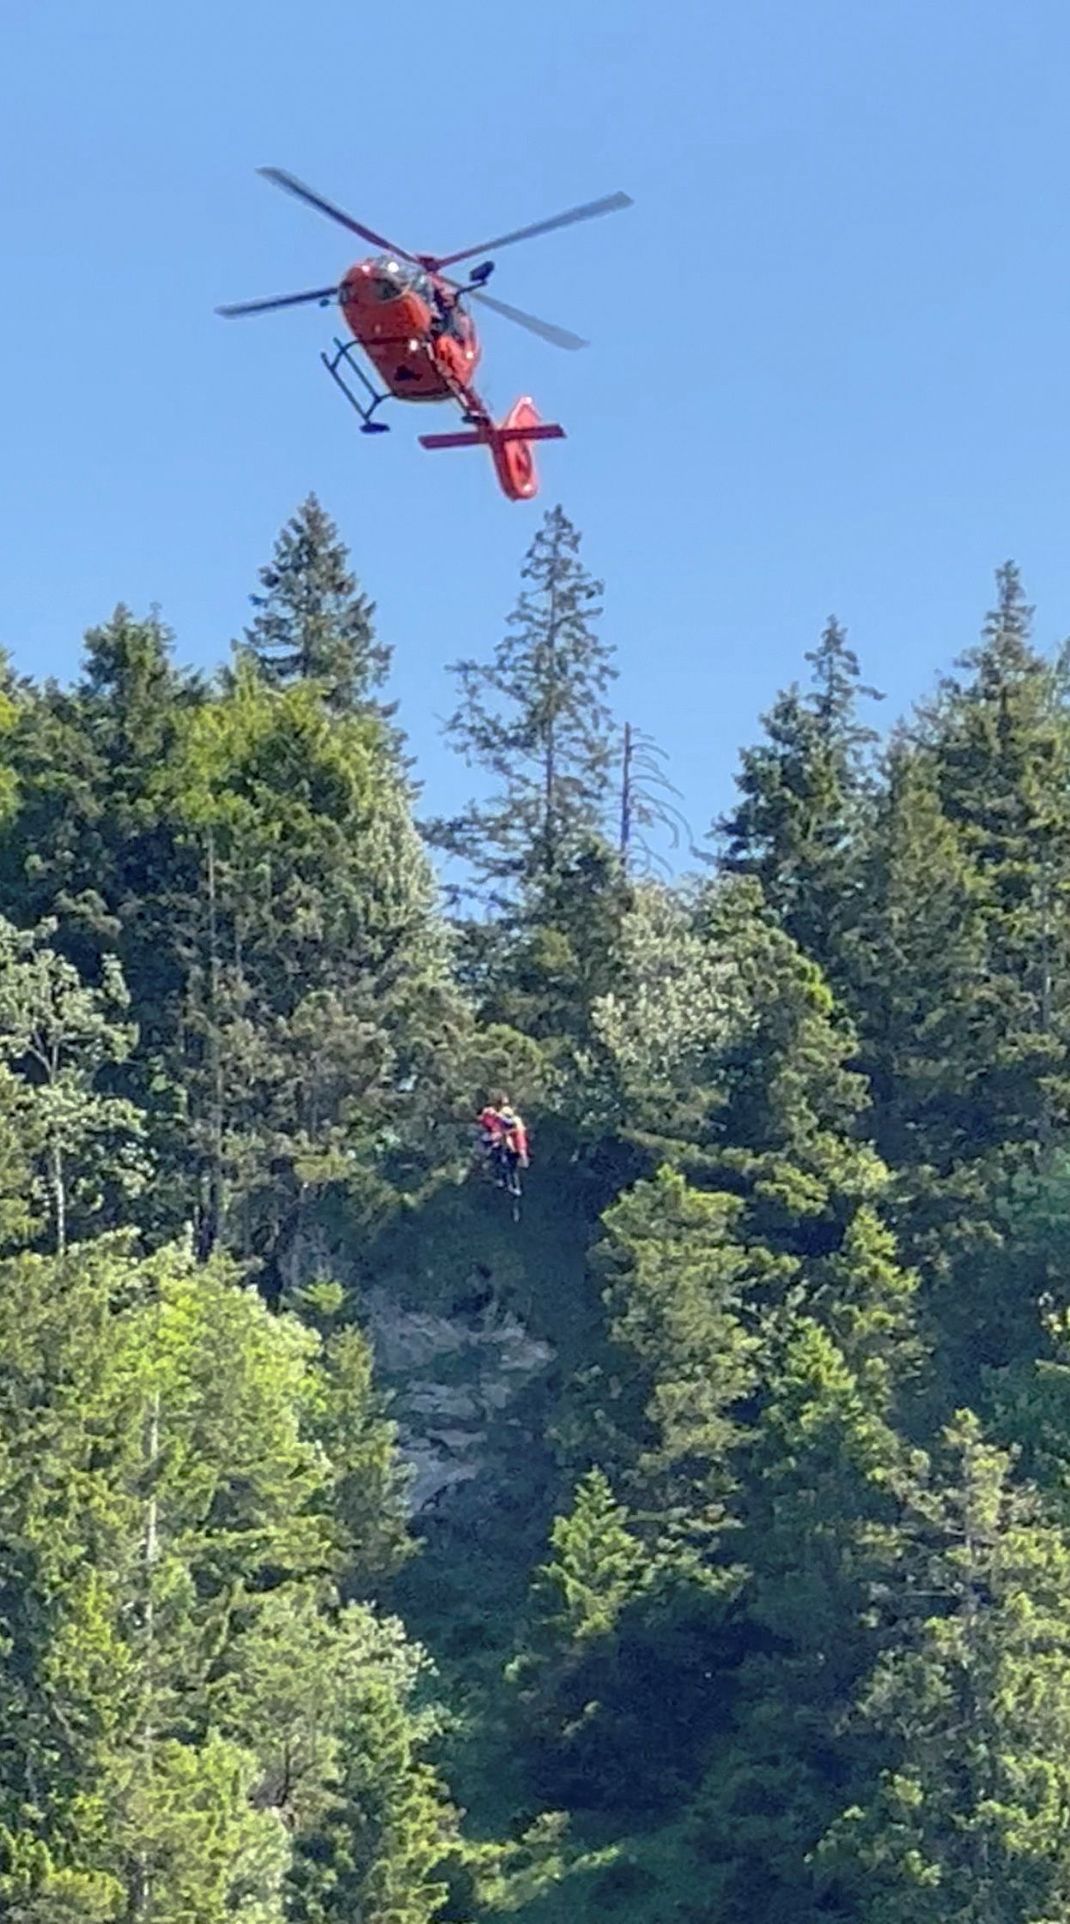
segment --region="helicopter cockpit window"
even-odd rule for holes
[[[380,300],[387,301],[397,299],[406,291],[412,280],[411,270],[404,264],[389,257],[385,257],[376,262],[373,283],[375,293]]]

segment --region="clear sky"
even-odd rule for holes
[[[395,656],[394,691],[433,806],[450,807],[468,783],[437,734],[451,697],[445,662],[492,648],[542,507],[559,501],[584,534],[584,559],[606,581],[605,633],[618,647],[618,707],[662,740],[696,832],[729,797],[737,750],[835,610],[892,711],[904,709],[975,637],[1001,560],[1019,560],[1045,646],[1070,629],[1070,227],[1070,9],[1064,0],[612,0],[471,0],[467,6],[266,0],[10,0],[0,15],[0,636],[25,672],[73,675],[83,631],[122,599],[140,611],[158,602],[186,661],[223,659],[279,526],[311,488],[338,522]],[[488,316],[484,386],[499,408],[527,391],[571,436],[542,450],[543,497],[532,506],[505,503],[481,454],[425,454],[415,434],[442,421],[395,410],[393,434],[365,442],[317,361],[332,319],[317,308],[234,323],[215,318],[215,304],[334,281],[361,248],[254,175],[259,164],[284,166],[404,245],[442,252],[622,187],[635,208],[501,254],[493,291],[590,336],[592,348],[569,356]]]

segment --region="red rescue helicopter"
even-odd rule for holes
[[[495,264],[485,259],[462,284],[442,271],[499,248],[633,204],[629,196],[621,192],[447,256],[417,255],[399,247],[339,209],[283,170],[265,167],[258,172],[380,250],[350,268],[338,286],[222,307],[216,312],[229,318],[315,302],[326,307],[338,301],[354,340],[345,343],[335,338],[333,355],[321,354],[322,362],[361,418],[363,433],[382,433],[388,425],[375,417],[386,399],[427,402],[452,400],[460,406],[467,431],[419,436],[425,449],[488,446],[502,491],[512,500],[529,500],[538,492],[532,442],[564,437],[560,425],[542,423],[530,398],[521,398],[498,424],[472,384],[481,352],[476,330],[463,302],[475,300],[555,345],[572,350],[587,345],[579,337],[490,297],[484,288]],[[357,346],[364,352],[387,389],[380,393],[352,357]],[[362,395],[355,393],[344,377],[344,368],[361,383]]]

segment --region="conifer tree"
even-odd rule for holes
[[[891,1640],[860,1699],[860,1716],[892,1746],[889,1763],[868,1795],[849,1807],[826,1840],[822,1858],[847,1872],[852,1912],[864,1924],[1027,1924],[1063,1916],[1070,1901],[1070,1857],[1064,1815],[1070,1793],[1070,1549],[1061,1530],[1044,1520],[1031,1491],[1014,1485],[1008,1456],[986,1444],[976,1417],[961,1411],[946,1431],[946,1476],[921,1495],[910,1517],[915,1549],[891,1583]]]
[[[538,1042],[557,1089],[557,1105],[563,1115],[582,1115],[589,1104],[590,1058],[600,1050],[595,1009],[611,989],[620,961],[620,938],[632,894],[615,853],[602,841],[592,838],[561,861],[555,871],[528,888],[521,918],[491,926],[492,937],[478,989],[478,1008],[482,1022],[504,1024]],[[474,947],[468,930],[464,930],[469,955]]]
[[[173,880],[174,854],[150,796],[174,741],[180,713],[201,698],[201,682],[173,666],[171,636],[155,613],[142,621],[120,604],[109,621],[86,632],[82,678],[70,693],[52,684],[17,700],[10,741],[21,807],[0,841],[0,866],[9,912],[22,926],[55,914],[62,920],[62,951],[84,971],[95,972],[106,949],[115,949],[140,1004],[143,1025],[150,1032],[159,1024],[155,1006],[167,994],[169,948],[162,903]]]
[[[615,1499],[607,1477],[595,1467],[578,1484],[571,1513],[555,1520],[551,1533],[552,1556],[540,1573],[548,1608],[548,1630],[579,1646],[612,1630],[621,1610],[641,1592],[650,1565],[639,1540],[629,1528],[628,1510]]]
[[[313,1202],[332,1187],[373,1213],[405,1185],[416,1187],[432,1170],[450,1131],[436,1137],[430,1125],[453,1114],[458,1041],[467,1018],[450,980],[429,866],[410,817],[407,793],[379,719],[368,715],[331,716],[314,684],[274,692],[241,663],[228,692],[193,713],[171,771],[166,804],[177,836],[196,858],[197,885],[180,908],[187,988],[174,1077],[189,1093],[202,1248],[220,1238],[267,1263],[277,1291],[293,1280],[287,1269]]]
[[[529,550],[521,574],[526,584],[490,663],[465,660],[453,666],[462,698],[445,732],[466,762],[487,772],[498,786],[487,802],[473,802],[459,817],[429,823],[427,833],[435,844],[468,864],[476,885],[493,906],[503,906],[530,885],[549,879],[586,839],[604,833],[612,755],[606,693],[614,673],[609,646],[596,634],[601,588],[579,560],[580,536],[559,506],[548,513]]]
[[[735,810],[717,824],[722,846],[721,865],[726,872],[757,877],[788,934],[834,978],[838,976],[840,932],[850,919],[853,896],[852,858],[868,789],[867,753],[875,734],[857,719],[859,698],[881,699],[875,690],[861,684],[857,658],[840,623],[831,616],[815,649],[806,655],[812,666],[813,691],[805,696],[794,686],[779,696],[765,722],[768,741],[744,752],[738,783],[741,798]]]
[[[1010,562],[997,572],[997,603],[986,620],[981,646],[964,659],[972,678],[949,681],[931,725],[931,744],[944,811],[959,830],[966,853],[977,873],[985,949],[985,980],[974,998],[987,1065],[970,1122],[971,1141],[978,1145],[1004,1142],[1012,1153],[1043,1141],[1070,1116],[1070,1071],[1067,1064],[1070,1012],[1062,986],[1070,943],[1070,741],[1053,705],[1051,668],[1030,644],[1032,611],[1026,603],[1017,569]]]
[[[873,1097],[874,1128],[881,1151],[899,1168],[945,1170],[968,1149],[973,1125],[971,1086],[985,1066],[974,1039],[971,1014],[986,962],[979,881],[958,829],[943,812],[933,762],[900,739],[888,755],[882,790],[861,857],[857,912],[846,942],[848,995],[861,1032],[863,1058]]]
[[[631,1359],[629,1398],[615,1413],[623,1490],[641,1492],[643,1512],[654,1522],[650,1550],[679,1561],[681,1569],[701,1577],[707,1570],[720,1587],[727,1579],[716,1567],[736,1475],[732,1452],[742,1436],[732,1414],[753,1385],[755,1338],[744,1322],[746,1292],[763,1287],[775,1267],[764,1250],[746,1250],[734,1233],[740,1206],[734,1198],[691,1190],[678,1173],[666,1169],[622,1195],[605,1216],[606,1236],[595,1257],[605,1285],[613,1341]]]
[[[960,1400],[978,1396],[979,1370],[1028,1353],[1036,1326],[1028,1272],[1008,1240],[1007,1203],[1016,1180],[1041,1171],[1070,1115],[1070,1010],[1064,990],[1065,960],[1070,951],[1068,738],[1048,665],[1030,643],[1031,616],[1016,569],[1010,563],[997,573],[997,603],[986,622],[981,645],[960,664],[969,673],[946,680],[909,741],[899,743],[863,863],[864,898],[850,945],[851,993],[863,1035],[863,1063],[873,1071],[879,1140],[902,1170],[900,1220],[906,1247],[927,1273],[946,1381]]]
[[[219,1264],[196,1271],[188,1252],[168,1250],[140,1263],[114,1238],[51,1260],[21,1257],[4,1268],[0,1293],[0,1502],[6,1522],[0,1553],[0,1896],[31,1916],[82,1894],[108,1921],[128,1916],[341,1920],[353,1915],[428,1924],[441,1902],[436,1868],[452,1851],[454,1817],[424,1751],[434,1723],[413,1701],[426,1665],[400,1629],[363,1606],[338,1607],[337,1580],[365,1581],[366,1526],[350,1539],[330,1502],[342,1472],[356,1476],[379,1456],[373,1405],[360,1422],[358,1377],[349,1375],[348,1442],[321,1377],[318,1339],[289,1316],[276,1316]],[[334,1464],[324,1442],[344,1443]]]
[[[199,702],[205,691],[199,678],[174,666],[173,638],[156,613],[139,620],[121,603],[108,621],[85,634],[82,674],[69,702],[58,700],[56,716],[76,730],[87,774],[97,788],[94,837],[91,820],[85,820],[78,865],[85,882],[85,919],[92,924],[92,898],[100,899],[102,934],[114,916],[119,932],[142,916],[169,864],[169,849],[150,802],[151,785],[171,750],[182,711]],[[68,914],[77,902],[70,888],[75,875],[55,875],[65,890],[60,904]],[[46,871],[39,861],[33,867],[42,880]],[[34,829],[35,844],[48,839]],[[45,770],[34,768],[39,781]]]
[[[245,633],[245,648],[271,687],[285,687],[302,680],[317,682],[330,709],[339,714],[369,708],[388,671],[391,651],[374,634],[374,606],[358,586],[336,526],[311,493],[279,534],[271,562],[259,571],[263,593],[251,596],[257,614]]]
[[[151,1144],[165,1169],[173,1155],[178,1096],[167,1070],[167,1052],[179,1022],[183,979],[172,906],[192,884],[191,871],[162,813],[158,792],[185,714],[203,697],[202,684],[172,663],[170,634],[155,614],[141,621],[120,605],[109,621],[86,633],[83,675],[70,693],[55,686],[17,694],[11,741],[19,798],[18,812],[0,831],[0,884],[12,919],[24,928],[54,918],[56,951],[88,982],[99,982],[105,962],[117,961],[137,1011],[138,1044],[110,1070],[110,1088],[144,1113]],[[142,1224],[148,1233],[171,1233],[184,1216],[182,1200],[163,1182],[142,1205]]]
[[[864,1137],[867,1090],[855,1067],[857,1038],[818,970],[778,926],[753,880],[732,880],[704,889],[689,905],[682,929],[669,921],[647,954],[647,937],[616,997],[598,1005],[597,1014],[616,1080],[616,1128],[650,1160],[664,1159],[702,1189],[732,1200],[738,1240],[751,1251],[765,1251],[772,1268],[767,1301],[803,1299],[825,1319],[853,1365],[900,1377],[914,1368],[913,1278],[901,1268],[880,1211],[889,1199],[889,1172]]]
[[[883,1577],[896,1537],[900,1507],[915,1474],[912,1456],[888,1421],[886,1386],[852,1370],[841,1350],[814,1318],[804,1315],[774,1323],[763,1346],[758,1411],[746,1453],[737,1548],[750,1576],[741,1600],[744,1658],[735,1676],[733,1723],[696,1800],[689,1824],[704,1863],[712,1864],[718,1916],[727,1924],[741,1924],[755,1914],[807,1924],[825,1914],[806,1860],[842,1806],[844,1783],[866,1783],[872,1746],[856,1731],[843,1728],[857,1691],[879,1648],[871,1621],[872,1587]]]

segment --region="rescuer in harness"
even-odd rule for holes
[[[498,1183],[517,1199],[521,1194],[520,1171],[529,1167],[528,1139],[525,1123],[503,1093],[492,1103],[485,1106],[478,1119],[481,1136],[481,1146],[490,1164],[495,1170]]]

